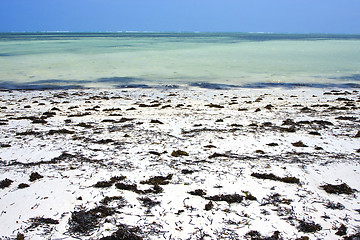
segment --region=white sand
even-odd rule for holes
[[[295,239],[306,235],[311,239],[339,239],[343,237],[335,234],[343,223],[347,228],[347,236],[359,232],[360,221],[358,191],[351,194],[330,194],[323,190],[321,185],[345,183],[353,189],[360,190],[360,170],[359,159],[360,139],[355,137],[359,129],[359,106],[360,94],[353,89],[341,90],[329,94],[331,89],[253,89],[213,90],[192,88],[187,89],[70,90],[66,91],[26,91],[0,92],[1,107],[0,124],[0,181],[7,178],[13,181],[10,186],[0,190],[0,239],[16,238],[17,234],[24,234],[26,239],[96,239],[113,234],[121,224],[140,228],[133,233],[146,239],[203,239],[242,239],[251,231],[258,231],[263,237],[270,236],[277,230],[283,239]],[[96,227],[87,234],[72,233],[69,221],[73,212],[92,209],[100,205],[105,196],[122,196],[124,201],[112,201],[106,206],[115,208],[116,212],[109,216],[98,218]],[[173,173],[170,183],[162,186],[163,193],[148,193],[117,189],[115,185],[105,188],[92,187],[99,181],[109,181],[112,176],[127,176],[119,183],[136,184],[139,190],[153,189],[151,185],[139,183],[155,176],[166,176]],[[213,207],[210,211],[203,210],[209,201],[204,198],[222,194],[237,194],[244,196],[249,192],[258,199],[252,201],[244,199],[239,203],[228,203],[224,201],[212,201]],[[251,173],[272,173],[279,177],[297,177],[300,181],[300,185],[252,177]],[[321,230],[307,233],[299,231],[300,221],[311,222],[321,225]],[[30,218],[42,217],[58,220],[60,224],[41,224],[35,228]],[[45,119],[46,123],[32,123],[30,116],[38,118],[48,111],[55,112],[54,116]],[[145,197],[160,202],[151,208],[144,206],[139,198]],[[187,192],[202,188],[206,193],[205,197],[191,195]],[[171,157],[173,150],[185,150],[189,156]],[[330,209],[325,206],[330,202],[340,203],[345,209]],[[32,172],[37,172],[44,177],[30,183],[29,177]],[[63,153],[73,154],[58,161],[46,164]],[[279,193],[281,202],[267,200],[272,194]],[[51,130],[69,130],[74,132],[49,134]],[[28,188],[18,189],[20,183],[30,184]],[[307,147],[297,147],[292,144],[300,141]],[[294,124],[282,125],[286,119],[292,119]],[[91,113],[85,116],[69,117],[74,114],[81,114],[86,112]],[[163,124],[150,122],[159,119]],[[195,171],[186,175],[183,170]],[[85,122],[89,127],[77,125]],[[223,156],[212,157],[215,152]],[[352,117],[343,121],[340,117]],[[32,130],[32,134],[20,134]],[[308,132],[315,132],[321,135],[313,135]],[[159,156],[148,152],[156,151]],[[293,126],[295,132],[288,131]],[[278,146],[268,146],[274,142]],[[154,105],[146,107],[139,104]]]

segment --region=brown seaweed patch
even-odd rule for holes
[[[18,189],[22,189],[30,187],[30,185],[25,183],[21,183],[18,185]]]
[[[142,197],[137,199],[140,201],[141,201],[142,205],[146,207],[151,208],[157,205],[160,205],[161,202],[159,201],[155,201],[151,199],[148,197]]]
[[[288,205],[293,201],[290,199],[282,198],[280,194],[278,193],[274,193],[269,196],[265,198],[262,199],[261,207],[262,206],[263,206],[271,204],[275,206],[278,206],[280,204],[284,204]]]
[[[52,218],[37,217],[35,218],[31,218],[30,220],[32,223],[30,227],[28,228],[35,228],[42,225],[46,225],[53,224],[51,225],[58,224],[59,224],[59,221],[57,220],[52,219]]]
[[[48,135],[61,134],[74,134],[75,132],[70,130],[64,129],[59,129],[57,130],[50,130],[48,133]]]
[[[260,173],[252,173],[251,176],[252,176],[259,179],[268,179],[276,181],[282,181],[280,182],[290,183],[299,184],[300,182],[300,180],[298,178],[294,177],[279,177],[275,175],[272,173],[266,174],[265,172],[264,174]]]
[[[3,189],[9,187],[13,182],[13,180],[7,178],[5,179],[0,181],[0,189]]]
[[[71,218],[69,220],[69,232],[75,234],[79,234],[86,235],[88,234],[97,227],[98,227],[100,219],[109,216],[113,215],[116,211],[112,208],[109,208],[105,206],[99,206],[95,208],[88,211],[83,210],[79,211],[76,211],[71,214]]]
[[[205,199],[213,201],[225,201],[230,204],[233,203],[241,203],[244,198],[245,197],[238,194],[219,194],[221,195],[217,195],[206,197],[205,198]]]
[[[221,109],[225,107],[217,104],[209,103],[211,104],[205,105],[205,106],[213,108],[216,108]]]
[[[110,187],[115,183],[111,181],[100,181],[96,183],[93,187],[98,188],[105,188]]]
[[[321,230],[322,228],[320,224],[317,224],[313,222],[307,222],[303,220],[299,221],[300,223],[298,227],[297,227],[299,231],[307,233],[311,233],[316,232]]]
[[[43,176],[36,172],[33,172],[30,174],[29,181],[33,182],[39,179],[43,178]]]
[[[297,142],[292,143],[293,146],[296,147],[309,147],[302,142],[303,141],[299,141]]]
[[[121,224],[116,232],[109,236],[100,238],[100,240],[142,240],[143,238],[137,235],[135,234],[141,230],[137,227],[133,228],[129,228],[128,226]]]
[[[202,196],[206,195],[206,191],[205,191],[202,189],[196,189],[196,190],[188,192],[190,194],[196,196]]]
[[[341,183],[343,184],[336,185],[328,184],[321,186],[327,193],[336,194],[352,194],[358,190],[356,190],[351,188],[345,183]]]
[[[245,239],[256,240],[280,240],[284,239],[280,236],[280,232],[279,231],[275,231],[272,236],[268,237],[264,237],[260,234],[261,233],[255,230],[252,230],[245,234],[244,237]]]
[[[165,176],[155,176],[145,181],[141,181],[140,183],[142,184],[157,185],[164,185],[169,184],[169,180],[171,180],[173,176],[173,174],[168,174],[168,175],[164,177]]]
[[[176,150],[172,152],[171,155],[171,156],[176,157],[184,156],[188,156],[190,155],[186,152],[181,150]]]
[[[342,225],[336,230],[338,230],[335,234],[339,236],[343,236],[347,234],[347,228],[344,224],[340,224]]]

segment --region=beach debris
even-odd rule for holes
[[[100,238],[99,240],[142,240],[143,238],[135,234],[141,231],[139,227],[130,228],[127,226],[123,224],[122,223],[119,227],[118,225],[118,230],[111,235],[109,236]]]
[[[33,182],[39,179],[43,178],[44,177],[37,172],[33,172],[30,174],[29,181],[32,182]]]
[[[219,194],[221,195],[216,195],[212,196],[204,197],[205,199],[215,201],[225,201],[230,204],[233,203],[241,203],[244,198],[245,197],[238,194]]]
[[[105,198],[100,201],[100,203],[104,205],[108,205],[110,203],[114,201],[118,201],[122,204],[121,205],[117,207],[123,207],[125,206],[125,202],[126,202],[124,198],[121,196],[114,196],[110,197],[106,196]]]
[[[187,192],[191,195],[198,196],[202,196],[206,195],[206,191],[205,191],[202,189],[197,189],[193,191],[191,191]]]
[[[278,181],[286,183],[290,183],[299,184],[301,180],[295,177],[279,177],[275,175],[272,173],[252,173],[251,176],[252,176],[259,179],[268,179],[276,181]]]
[[[338,185],[326,184],[321,186],[327,193],[336,194],[348,194],[348,195],[352,194],[358,190],[353,189],[346,184],[347,183],[343,183]]]
[[[277,143],[268,143],[270,144],[265,144],[271,147],[279,146],[279,144]]]
[[[176,150],[172,152],[171,155],[171,156],[176,157],[185,156],[189,156],[189,155],[186,151],[180,150]]]
[[[64,129],[59,129],[57,130],[50,130],[48,133],[48,135],[61,134],[74,134],[75,132],[70,130]]]
[[[309,147],[302,142],[303,141],[299,141],[297,142],[292,143],[293,146],[296,147]]]
[[[268,236],[263,237],[260,232],[256,231],[257,230],[252,230],[245,234],[244,237],[245,239],[256,240],[282,240],[281,236],[279,235],[282,234],[278,231],[275,231],[272,236],[268,237]]]
[[[312,221],[307,222],[304,220],[300,220],[299,223],[300,223],[297,228],[300,231],[306,233],[313,233],[321,230],[322,228],[320,224],[317,224]]]
[[[69,232],[74,234],[77,235],[87,235],[92,231],[99,226],[100,219],[103,218],[113,215],[115,213],[115,209],[104,206],[99,206],[87,211],[85,210],[76,211],[72,212],[71,216],[68,223],[69,225]]]
[[[13,182],[13,180],[7,178],[5,179],[0,181],[0,189],[3,189],[9,187]]]
[[[112,181],[100,181],[96,183],[93,187],[98,188],[106,188],[110,187],[115,183]]]
[[[150,121],[150,123],[157,124],[162,124],[164,123],[158,120],[154,120],[154,119]]]
[[[247,191],[242,191],[245,195],[245,199],[248,200],[255,201],[258,199],[249,192]]]
[[[30,228],[35,228],[42,225],[51,225],[49,224],[54,225],[59,224],[59,220],[55,220],[51,218],[37,217],[35,218],[31,218],[30,220],[32,223],[30,227],[28,228],[32,229]]]
[[[355,138],[360,138],[360,129],[354,137]]]
[[[30,187],[30,185],[25,183],[21,183],[18,185],[18,189],[22,189]]]
[[[340,203],[337,203],[329,201],[330,202],[328,202],[325,204],[324,205],[326,208],[336,210],[341,210],[345,209],[345,206]]]
[[[263,206],[271,204],[275,206],[279,206],[277,205],[282,204],[291,205],[289,204],[293,201],[290,199],[282,198],[280,194],[278,193],[273,193],[267,197],[263,198],[261,204],[259,205]]]
[[[211,201],[210,201],[206,204],[205,205],[204,210],[208,211],[212,209],[214,206],[213,202]]]
[[[185,174],[191,174],[197,171],[194,170],[184,169],[180,171],[182,172],[180,173]]]
[[[171,180],[173,176],[173,174],[169,174],[166,176],[156,176],[152,177],[149,179],[145,181],[144,181],[139,182],[142,184],[157,185],[165,185],[169,184],[169,180]]]
[[[16,237],[16,240],[25,240],[25,235],[21,233],[18,233]]]
[[[347,228],[344,224],[340,224],[342,225],[338,228],[337,227],[337,232],[335,234],[339,236],[343,236],[347,234]]]
[[[151,199],[148,197],[139,197],[141,198],[136,198],[143,203],[142,204],[142,205],[148,208],[151,208],[157,205],[160,205],[161,202],[159,201],[155,201]]]
[[[209,103],[211,104],[205,105],[205,106],[213,108],[217,108],[221,109],[225,107],[218,104]]]

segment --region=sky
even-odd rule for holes
[[[86,32],[113,31],[173,31],[177,32],[188,31],[213,32],[265,32],[288,33],[360,33],[360,0],[0,0],[0,32],[14,32],[63,31]]]

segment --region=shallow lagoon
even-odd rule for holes
[[[102,87],[172,85],[191,85],[210,86],[203,83],[237,86],[259,86],[259,84],[321,84],[357,84],[360,79],[360,35],[286,34],[200,33],[1,33],[0,38],[0,84],[2,88],[48,88],[61,86],[74,87]]]

